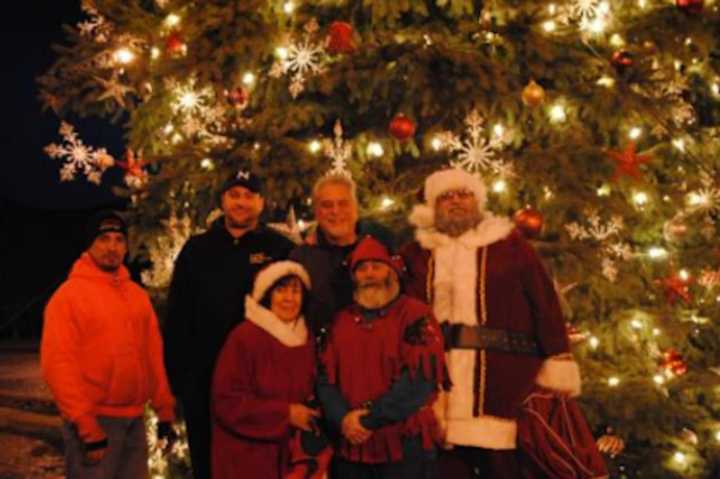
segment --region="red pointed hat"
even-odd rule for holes
[[[368,234],[358,243],[352,252],[349,257],[350,268],[353,272],[359,263],[365,261],[377,261],[385,263],[397,272],[398,276],[402,274],[404,270],[404,265],[401,257],[391,255],[385,245]]]

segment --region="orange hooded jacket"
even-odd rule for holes
[[[163,349],[158,322],[147,293],[130,279],[127,269],[122,265],[116,275],[100,270],[86,251],[75,263],[68,279],[54,294],[46,307],[41,347],[41,365],[44,377],[50,387],[63,417],[76,425],[81,440],[88,442],[101,440],[106,436],[97,421],[97,416],[134,417],[143,415],[145,404],[150,400],[161,421],[174,421],[174,400],[168,385],[163,359]]]

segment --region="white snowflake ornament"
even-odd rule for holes
[[[351,174],[348,168],[348,161],[350,160],[352,152],[352,145],[343,139],[343,129],[340,120],[337,120],[334,127],[334,140],[325,139],[323,146],[323,150],[325,155],[332,159],[332,166],[327,175],[333,175],[337,174],[350,177]]]
[[[294,99],[304,91],[308,75],[318,75],[324,72],[326,68],[325,62],[327,57],[324,42],[317,38],[318,25],[315,18],[305,25],[303,34],[300,40],[291,43],[280,51],[279,57],[273,65],[269,73],[271,77],[278,78],[284,75],[290,75],[290,82],[289,91]]]
[[[76,175],[83,174],[90,183],[100,184],[102,175],[106,169],[114,164],[114,160],[105,148],[95,149],[84,144],[76,132],[73,126],[66,122],[62,122],[58,133],[63,137],[64,142],[60,144],[53,143],[45,147],[44,151],[52,158],[66,160],[60,171],[60,181],[69,181],[75,179]]]
[[[484,126],[484,120],[477,110],[472,110],[464,120],[466,127],[464,138],[448,131],[439,134],[439,139],[443,145],[456,155],[456,159],[451,161],[451,166],[462,168],[471,173],[477,173],[484,170],[504,177],[515,176],[511,165],[496,157],[497,151],[504,147],[506,140],[506,134],[492,134],[487,137]]]

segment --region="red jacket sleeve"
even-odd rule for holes
[[[213,376],[212,406],[215,420],[217,424],[233,433],[250,438],[270,440],[280,439],[289,433],[289,402],[281,400],[275,400],[259,397],[255,385],[255,370],[259,358],[252,358],[252,344],[243,337],[243,330],[236,328],[225,343],[218,358]]]
[[[151,371],[151,375],[153,387],[151,399],[153,408],[156,412],[160,421],[173,421],[175,418],[175,399],[172,394],[169,386],[164,362],[163,351],[163,345],[161,337],[157,318],[149,298],[147,298],[147,305],[149,317],[147,327],[148,350]]]
[[[79,437],[86,442],[92,442],[104,439],[105,435],[96,418],[94,410],[95,404],[89,399],[90,395],[86,393],[80,365],[80,335],[69,296],[71,292],[64,284],[53,296],[45,309],[40,356],[43,375],[51,390],[63,417],[76,425]]]

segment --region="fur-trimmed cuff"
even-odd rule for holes
[[[562,359],[551,357],[544,361],[535,381],[538,385],[553,391],[568,394],[572,397],[579,396],[581,392],[581,381],[579,367],[577,363],[571,359]]]
[[[515,420],[492,416],[482,415],[478,417],[463,419],[448,419],[446,442],[453,445],[476,447],[497,450],[511,450],[516,448],[517,432],[517,424]]]

